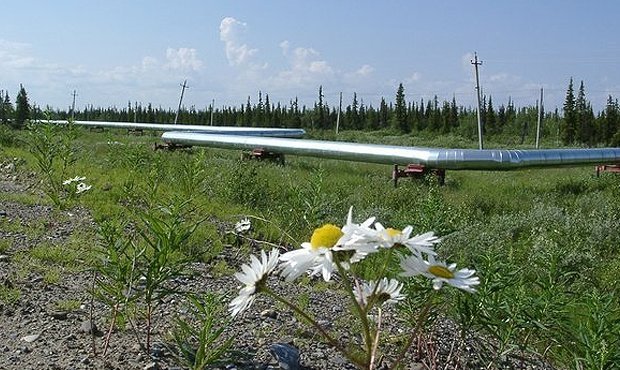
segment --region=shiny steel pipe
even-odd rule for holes
[[[221,135],[173,131],[162,134],[162,140],[166,143],[171,144],[252,150],[258,148],[279,153],[383,164],[395,164],[399,165],[418,164],[431,168],[457,170],[511,170],[532,167],[552,167],[594,164],[608,164],[620,162],[620,148],[576,149],[520,150],[487,150],[430,148],[397,146],[343,142],[261,137]]]
[[[84,121],[73,121],[75,125],[91,127],[102,127],[120,129],[163,131],[203,132],[213,134],[239,135],[254,136],[283,137],[295,138],[296,137],[302,137],[306,132],[302,129],[261,128],[247,127],[211,126],[195,125],[173,124],[139,123],[127,122]],[[63,120],[53,120],[47,122],[64,125],[69,123]]]

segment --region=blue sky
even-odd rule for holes
[[[77,91],[77,106],[126,106],[128,101],[150,102],[157,106],[176,108],[183,80],[187,78],[190,88],[185,92],[184,105],[205,108],[214,100],[216,105],[242,105],[250,97],[256,103],[259,90],[269,95],[270,101],[286,104],[295,97],[310,107],[316,99],[321,84],[329,106],[337,106],[340,91],[345,105],[350,104],[354,91],[365,104],[377,106],[381,97],[393,102],[398,83],[404,84],[407,101],[427,100],[437,95],[440,100],[456,98],[458,104],[475,106],[474,69],[470,62],[475,51],[483,62],[480,71],[482,90],[493,97],[494,105],[505,104],[509,97],[520,106],[535,104],[542,86],[545,90],[546,110],[561,107],[569,80],[584,81],[587,97],[598,111],[609,96],[620,97],[620,1],[525,0],[521,1],[355,1],[351,0],[319,1],[274,0],[270,1],[57,0],[51,1],[20,0],[3,3],[0,18],[0,89],[8,90],[13,100],[21,82],[27,90],[31,101],[39,105],[66,108],[71,104],[73,90]]]

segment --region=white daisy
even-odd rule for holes
[[[80,182],[85,180],[87,178],[85,177],[76,176],[76,177],[65,180],[62,184],[65,185],[67,185],[73,182]]]
[[[432,279],[434,289],[437,290],[441,288],[444,282],[457,288],[473,293],[475,290],[474,286],[479,284],[479,278],[474,276],[475,270],[465,269],[456,270],[456,264],[447,265],[444,261],[435,261],[433,254],[428,256],[428,262],[418,255],[412,255],[402,259],[400,265],[403,270],[402,276],[413,276],[422,275]]]
[[[436,255],[433,246],[441,241],[440,238],[435,236],[433,232],[429,232],[411,237],[410,236],[413,230],[413,226],[408,226],[401,230],[390,228],[385,229],[381,223],[377,222],[375,226],[382,247],[389,248],[400,246],[406,246],[412,253],[416,254],[425,253],[431,255]]]
[[[374,223],[375,217],[371,217],[360,224],[353,223],[352,218],[352,207],[350,207],[347,217],[346,224],[342,227],[343,237],[339,240],[337,245],[333,249],[337,251],[354,251],[353,255],[349,258],[349,262],[353,263],[361,261],[368,254],[376,252],[379,244],[376,230],[370,227]]]
[[[365,282],[359,287],[353,291],[357,301],[362,307],[366,307],[370,301],[381,305],[386,304],[395,304],[404,299],[406,297],[400,293],[403,286],[402,283],[395,279],[387,280],[385,277],[378,281],[373,281]]]
[[[279,251],[273,248],[267,257],[265,251],[261,251],[261,261],[254,255],[250,256],[251,261],[250,265],[244,264],[241,266],[243,273],[237,272],[234,276],[245,286],[240,289],[238,296],[232,300],[228,307],[233,317],[250,307],[255,298],[255,293],[259,292],[262,286],[266,281],[267,277],[271,274],[278,264]]]
[[[349,264],[361,261],[367,254],[377,251],[375,232],[369,226],[374,222],[374,218],[370,218],[361,224],[353,224],[352,219],[352,208],[348,212],[347,222],[342,229],[332,224],[327,224],[314,230],[310,242],[301,243],[302,248],[282,254],[280,258],[284,263],[282,274],[287,281],[292,281],[305,272],[310,272],[311,276],[321,273],[325,281],[330,281],[332,273],[336,267],[334,258],[345,268],[349,268]]]
[[[76,194],[79,194],[86,191],[90,190],[92,186],[90,185],[88,185],[82,182],[81,182],[77,185],[76,190]]]
[[[344,235],[340,228],[332,224],[327,224],[315,230],[309,242],[303,242],[300,249],[294,250],[283,254],[279,259],[285,262],[282,274],[287,281],[292,281],[304,273],[311,270],[313,274],[321,272],[325,281],[329,281],[334,268],[333,263],[333,258],[331,250]]]
[[[251,221],[247,218],[245,218],[240,221],[236,223],[234,229],[235,233],[239,234],[243,234],[247,232],[251,229]]]

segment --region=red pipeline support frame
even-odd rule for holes
[[[392,176],[394,187],[397,187],[399,177],[400,178],[408,177],[413,178],[420,179],[424,178],[427,174],[432,174],[436,176],[440,185],[445,185],[445,169],[428,168],[423,165],[419,164],[408,164],[405,168],[401,169],[395,164],[393,169]]]

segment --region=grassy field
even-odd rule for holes
[[[620,214],[620,178],[609,173],[596,178],[592,166],[558,169],[554,168],[503,172],[473,171],[448,171],[445,186],[438,186],[434,179],[416,180],[403,179],[393,187],[390,166],[291,156],[287,156],[285,166],[265,162],[241,161],[239,151],[202,148],[174,151],[152,151],[151,144],[160,140],[156,135],[132,136],[120,131],[91,132],[77,128],[76,136],[68,141],[73,160],[61,162],[62,154],[48,152],[57,159],[52,165],[53,174],[61,180],[84,175],[92,189],[78,198],[60,194],[59,208],[79,203],[90,209],[97,225],[137,219],[137,211],[187,201],[192,211],[184,215],[196,221],[205,219],[191,235],[182,252],[193,259],[208,262],[231,245],[229,230],[244,216],[253,221],[254,238],[294,248],[308,240],[314,229],[325,223],[342,224],[349,207],[353,207],[356,220],[374,216],[385,225],[402,228],[412,224],[415,233],[433,231],[444,238],[438,249],[445,258],[476,270],[481,279],[478,293],[471,295],[456,291],[441,291],[445,302],[441,313],[449,316],[464,327],[486,334],[495,353],[509,354],[521,349],[538,353],[562,368],[581,369],[614,369],[620,362]],[[475,147],[477,143],[456,136],[433,138],[396,136],[388,132],[370,133],[344,132],[337,139],[392,144],[446,147]],[[29,132],[4,133],[0,158],[23,158],[22,170],[38,172],[44,188],[46,179],[30,144]],[[18,196],[0,193],[0,197],[21,202],[55,203],[51,196]],[[510,146],[510,141],[486,143],[488,148]],[[372,264],[359,267],[363,274],[372,276]],[[314,138],[334,139],[333,134],[311,133]],[[38,253],[50,255],[43,245]],[[9,248],[1,241],[0,250]]]

